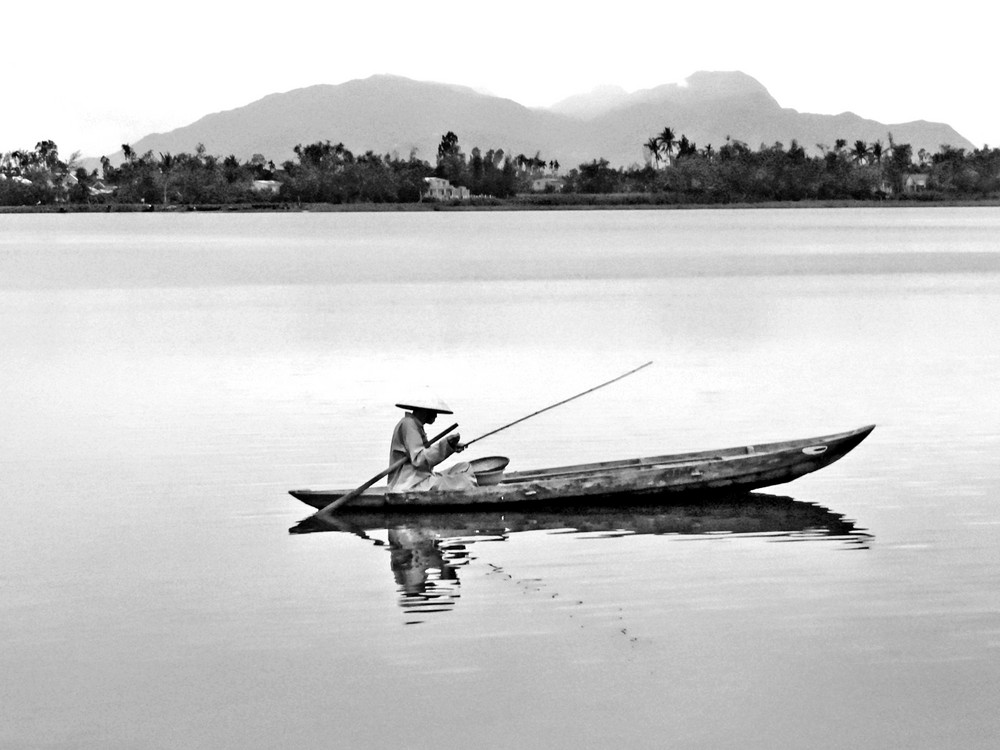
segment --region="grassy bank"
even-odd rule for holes
[[[644,194],[543,194],[519,196],[508,199],[476,198],[466,201],[406,203],[354,203],[346,204],[312,203],[307,204],[276,203],[183,205],[107,204],[71,204],[24,206],[0,206],[0,214],[55,213],[130,213],[249,212],[274,213],[305,212],[396,212],[477,211],[568,210],[651,210],[818,208],[964,207],[1000,207],[1000,199],[968,200],[923,200],[918,197],[875,201],[859,200],[743,202],[721,203],[685,203],[669,202]]]

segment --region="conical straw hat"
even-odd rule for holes
[[[405,399],[395,404],[398,408],[409,409],[424,409],[437,412],[443,414],[453,414],[453,412],[447,404],[438,396],[428,388],[418,389],[418,390]]]

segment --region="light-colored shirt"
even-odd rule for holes
[[[388,487],[397,491],[407,490],[464,489],[475,486],[475,481],[468,464],[464,463],[450,468],[446,474],[435,474],[432,469],[453,454],[455,449],[446,438],[428,446],[424,427],[411,413],[407,413],[393,429],[389,460],[391,465],[402,458],[406,459],[402,465],[388,475]]]

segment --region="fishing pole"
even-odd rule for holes
[[[463,449],[476,442],[542,413],[567,403],[627,377],[652,364],[652,360],[625,373],[603,383],[570,397],[536,411],[486,433],[464,444]]]

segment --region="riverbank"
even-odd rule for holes
[[[271,212],[275,213],[298,212],[413,212],[453,211],[614,210],[658,210],[815,208],[962,207],[1000,207],[1000,198],[977,200],[924,200],[918,197],[874,201],[866,200],[788,201],[714,203],[688,203],[668,202],[632,194],[585,195],[559,195],[520,196],[512,199],[479,199],[445,202],[430,201],[415,203],[301,203],[204,204],[200,205],[97,204],[67,204],[24,206],[0,206],[0,214],[51,213],[106,213]]]

